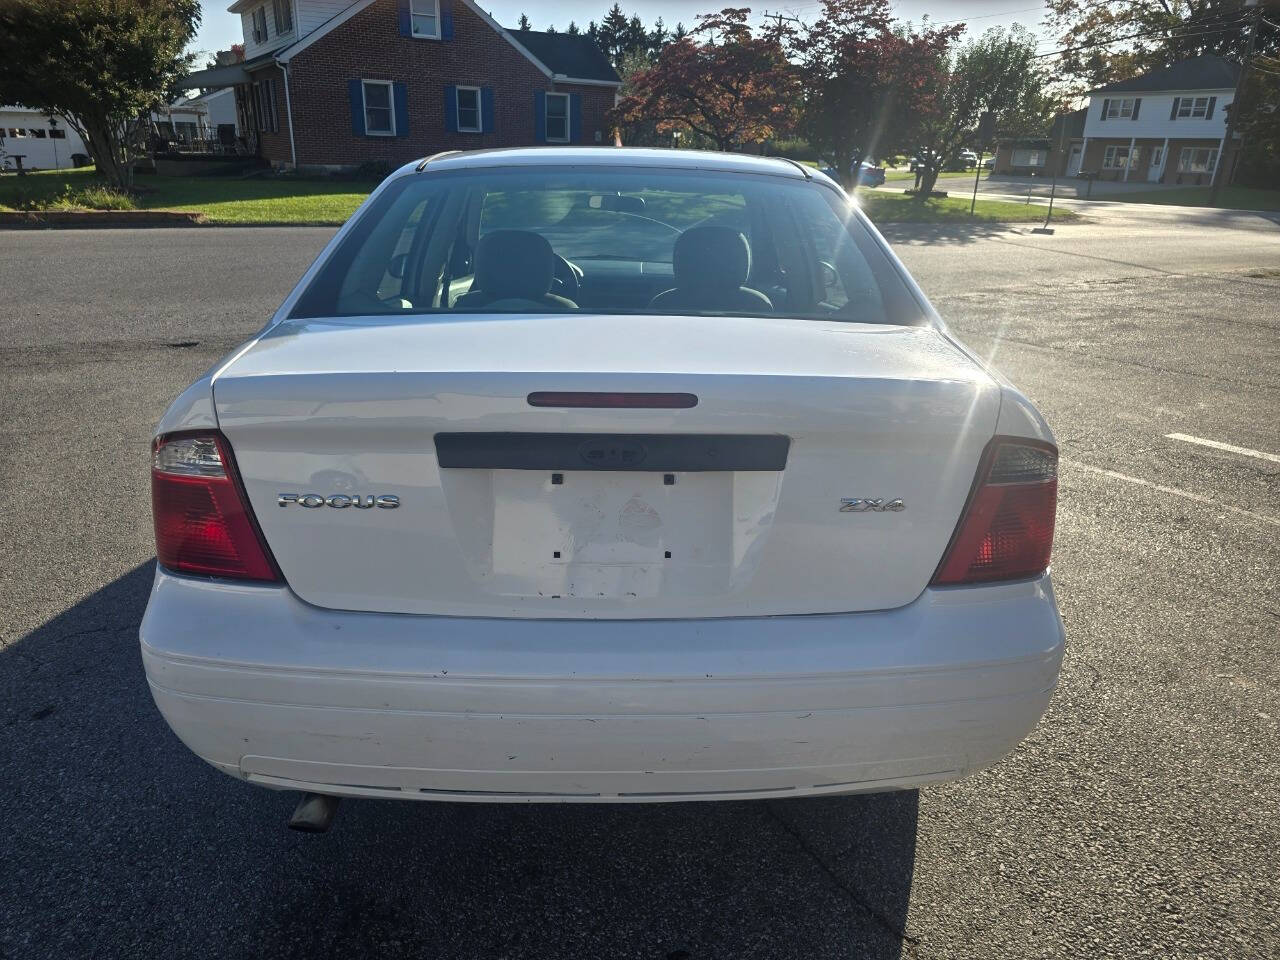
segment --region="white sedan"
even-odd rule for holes
[[[294,825],[324,829],[339,796],[486,801],[659,801],[838,794],[904,788],[960,777],[1000,760],[1038,723],[1057,681],[1065,642],[1048,570],[1055,518],[1057,450],[1047,424],[1025,397],[952,336],[867,218],[827,177],[785,160],[691,152],[544,148],[442,156],[406,166],[384,182],[322,252],[264,329],[176,399],[157,427],[151,471],[158,568],[140,639],[154,701],[179,737],[201,758],[237,779],[308,794]]]

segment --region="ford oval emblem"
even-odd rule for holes
[[[582,443],[577,450],[583,462],[596,469],[628,469],[637,467],[645,460],[646,450],[643,444],[622,438],[595,438]]]

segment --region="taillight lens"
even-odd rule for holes
[[[152,474],[152,500],[157,559],[161,565],[173,571],[256,581],[280,581],[278,570],[260,534],[243,493],[227,441],[219,432],[200,432],[161,436],[153,445]]]
[[[979,468],[978,480],[951,543],[933,580],[933,585],[953,585],[1017,579],[1038,575],[1049,567],[1056,513],[1058,453],[1052,445],[999,437],[990,443]]]

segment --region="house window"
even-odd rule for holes
[[[480,89],[476,87],[457,86],[456,90],[457,106],[457,131],[462,132],[480,133],[482,129],[481,114],[481,96]]]
[[[365,130],[368,135],[376,135],[395,136],[394,113],[392,106],[392,83],[385,81],[362,81],[365,122]]]
[[[411,33],[414,37],[440,38],[440,24],[438,0],[410,0]]]
[[[1218,152],[1217,148],[1203,148],[1183,147],[1180,154],[1179,167],[1179,173],[1212,173],[1216,166]]]
[[[8,128],[8,136],[11,138],[23,138],[27,136],[26,129],[24,128]]]
[[[548,92],[545,96],[545,132],[547,142],[569,143],[569,95],[564,93],[554,93]]]
[[[1104,119],[1113,119],[1118,118],[1129,119],[1133,116],[1134,98],[1121,98],[1119,99],[1112,99],[1108,101]]]
[[[275,82],[274,78],[268,78],[254,84],[254,104],[258,130],[265,132],[278,132],[278,116],[276,108],[275,87]]]
[[[1034,167],[1043,166],[1045,161],[1045,153],[1041,150],[1023,149],[1019,148],[1012,151],[1012,165],[1022,167]]]
[[[1127,146],[1110,145],[1105,148],[1103,162],[1103,169],[1123,169],[1129,165],[1130,148]]]
[[[43,139],[47,137],[47,131],[43,128],[31,128],[29,132],[34,138]]]
[[[56,128],[52,128],[49,132],[50,138],[57,139],[66,139],[66,132],[64,129]]]
[[[1203,118],[1207,116],[1209,97],[1197,97],[1195,98],[1184,98],[1180,99],[1177,118]]]
[[[258,44],[264,43],[268,40],[266,13],[266,6],[260,6],[253,11],[251,15],[253,41]]]
[[[292,0],[272,0],[273,11],[277,36],[291,32],[293,28],[292,7]]]

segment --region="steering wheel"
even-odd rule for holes
[[[561,256],[555,254],[555,261],[552,286],[549,292],[553,294],[576,302],[576,298],[580,288],[580,282],[584,272],[577,266]]]

